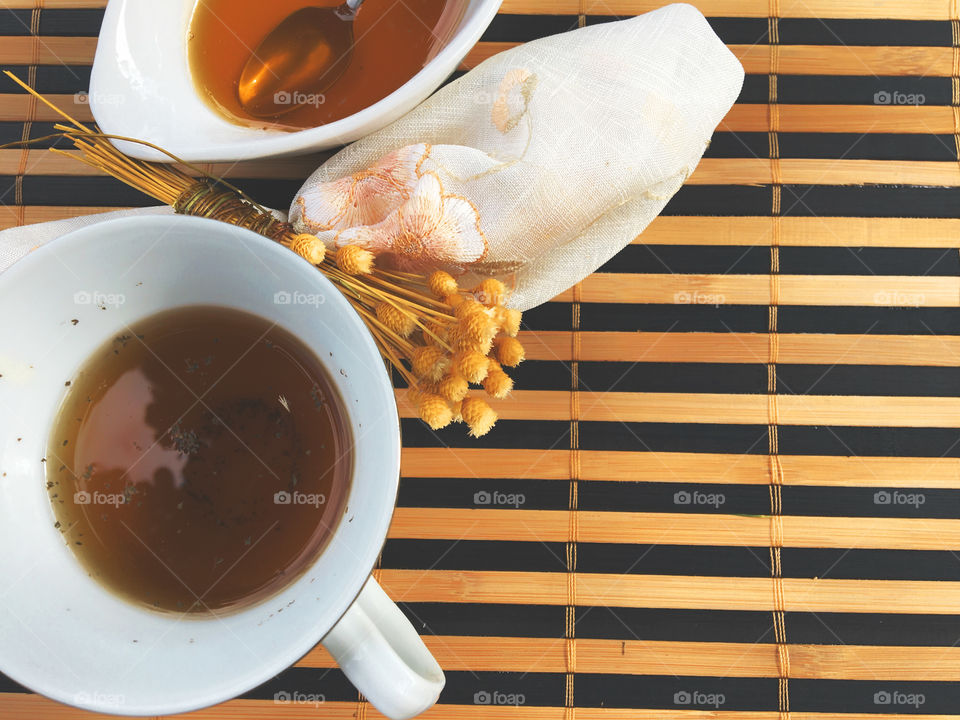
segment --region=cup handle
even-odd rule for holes
[[[371,576],[354,602],[321,642],[335,659],[346,676],[380,712],[393,720],[407,720],[431,707],[436,701],[446,681],[442,670],[410,622]]]

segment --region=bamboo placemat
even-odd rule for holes
[[[747,68],[745,87],[696,172],[645,233],[584,283],[525,316],[528,361],[518,369],[516,399],[499,405],[503,420],[479,442],[457,430],[432,433],[403,409],[405,446],[399,507],[377,574],[390,595],[400,601],[447,672],[447,688],[428,718],[563,720],[866,719],[884,716],[960,717],[960,120],[960,17],[956,0],[702,0],[696,3]],[[0,18],[0,62],[88,120],[84,96],[105,0],[4,0]],[[0,150],[0,227],[149,202],[125,187],[41,150]],[[192,715],[197,718],[377,718],[319,647],[289,670],[238,700]],[[461,69],[517,42],[655,9],[658,0],[509,0]],[[284,208],[317,157],[215,166],[265,203]],[[0,143],[49,133],[51,115],[4,79],[0,81]],[[35,696],[0,675],[0,718],[89,716]],[[295,701],[298,693],[325,696],[322,706]]]

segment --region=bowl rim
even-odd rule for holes
[[[203,145],[181,148],[165,148],[184,160],[194,162],[225,162],[300,154],[338,147],[385,127],[417,106],[440,86],[477,42],[499,11],[502,0],[462,0],[468,4],[464,12],[470,13],[470,4],[475,4],[475,11],[460,22],[452,37],[431,60],[405,83],[380,100],[355,113],[327,124],[290,132],[265,131],[263,136],[230,141],[220,144],[205,137]],[[109,94],[97,91],[106,75],[121,75],[116,60],[114,46],[121,12],[118,8],[131,0],[109,0],[101,29],[90,79],[89,100],[92,113],[100,125],[108,128],[107,133],[130,137],[113,121],[118,118],[122,124],[125,113],[110,112]],[[171,158],[139,143],[116,141],[118,147],[133,158],[171,163]],[[107,112],[110,119],[103,122],[99,119]],[[251,127],[251,134],[262,132]],[[153,141],[151,137],[136,139]]]

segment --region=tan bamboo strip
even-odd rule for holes
[[[792,105],[780,104],[780,132],[912,133],[929,133],[952,134],[954,129],[953,113],[951,107],[927,105],[917,107],[909,106],[865,105]],[[767,104],[738,104],[733,107],[721,123],[719,130],[738,132],[767,132]],[[0,121],[22,121],[26,114],[28,99],[26,94],[0,93]],[[93,119],[87,101],[77,102],[78,96],[73,94],[52,94],[45,97],[67,110],[81,122],[88,122]],[[35,120],[48,122],[59,119],[52,110],[42,105],[37,108]]]
[[[154,720],[271,720],[281,716],[293,720],[316,720],[318,715],[326,720],[356,720],[356,703],[326,702],[319,708],[310,703],[280,705],[272,700],[236,699],[197,711],[173,716],[155,716]],[[544,707],[532,705],[456,705],[442,704],[434,706],[416,717],[425,720],[563,720],[565,708],[561,707]],[[677,711],[589,708],[577,708],[578,720],[723,720],[726,716],[733,720],[775,720],[775,714],[759,712],[729,713],[709,711]],[[38,695],[5,692],[0,698],[0,720],[77,720],[79,711]],[[889,720],[890,716],[834,716],[829,720]],[[83,720],[113,720],[116,716],[83,712]],[[367,720],[384,720],[384,716],[371,707],[367,712]],[[946,716],[910,715],[921,720],[949,720]],[[827,720],[827,716],[794,715],[802,720]]]
[[[952,72],[952,47],[862,46],[835,45],[831,46],[808,45],[778,45],[777,71],[782,74],[807,75],[861,75],[908,76],[922,75],[942,77],[949,77]],[[771,71],[771,59],[768,47],[762,44],[750,45],[728,45],[729,49],[739,58],[747,74],[765,74]]]
[[[831,0],[782,0],[779,17],[930,20],[949,20],[949,0],[931,0],[923,3],[912,0],[889,0],[879,3],[874,0],[845,0],[841,3]],[[664,0],[583,0],[582,7],[579,0],[504,0],[500,10],[500,14],[552,14],[575,15],[581,12],[591,15],[610,15],[623,16],[639,14],[662,7]],[[694,0],[693,4],[707,16],[728,17],[767,17],[768,0]],[[89,8],[104,8],[107,0],[45,0],[44,7],[48,9]],[[33,8],[36,0],[2,0],[0,8],[17,9]]]
[[[286,158],[275,158],[229,163],[207,163],[202,167],[209,173],[218,177],[283,179],[288,178],[305,178],[315,170],[330,154],[315,154]],[[88,166],[74,159],[83,156],[80,150],[65,151],[69,156],[52,153],[45,149],[32,149],[27,152],[28,175],[87,176],[95,174]],[[21,150],[17,149],[0,150],[0,174],[13,174],[16,170]],[[199,176],[198,172],[185,167],[184,171],[193,176]]]
[[[43,7],[48,10],[71,9],[101,9],[105,7],[107,0],[44,0]],[[37,4],[35,0],[0,0],[0,9],[31,9]]]
[[[680,512],[674,513],[611,512],[580,510],[579,538],[582,542],[711,546],[767,547],[769,543],[768,517]],[[802,548],[857,548],[923,550],[960,550],[960,520],[935,518],[820,517],[784,515],[782,546]],[[397,508],[390,529],[390,538],[513,541],[535,542],[540,541],[564,542],[567,537],[567,514],[559,510],[525,510],[521,508]],[[864,510],[871,511],[878,508],[872,497],[864,496]],[[723,494],[722,486],[710,491]]]
[[[764,363],[766,357],[767,333],[602,332],[582,331],[582,361],[690,362],[715,363]],[[924,335],[865,335],[795,334],[781,333],[779,363],[823,364],[827,365],[850,364],[939,366],[956,366],[960,359],[960,337]],[[564,331],[544,331],[539,333],[525,332],[520,335],[528,359],[549,360],[569,360],[569,333]]]
[[[935,0],[924,2],[913,0],[889,0],[879,3],[874,0],[849,0],[839,3],[834,0],[783,0],[779,17],[929,20],[949,20],[949,0]],[[500,10],[500,14],[552,14],[575,15],[581,12],[591,15],[610,15],[623,16],[639,14],[662,7],[664,0],[583,0],[582,7],[578,0],[504,0]],[[767,16],[768,4],[767,0],[694,0],[693,4],[707,16],[763,18]],[[48,9],[89,8],[104,8],[107,0],[45,0],[44,7]],[[25,9],[34,7],[36,0],[2,0],[0,8]]]
[[[930,186],[960,186],[960,167],[956,161],[893,161],[804,158],[778,159],[780,166],[780,182],[790,184],[852,185],[872,184],[906,184]],[[752,185],[768,184],[775,182],[768,158],[704,158],[686,183],[696,185]]]
[[[568,480],[569,450],[506,450],[479,448],[417,448],[404,446],[402,451],[401,474],[406,477],[457,477],[516,478],[526,477],[539,479]],[[620,464],[625,477],[629,472],[631,461],[627,460]]]
[[[889,133],[952,134],[954,126],[952,109],[946,106],[834,105],[800,105],[780,104],[779,132]],[[721,131],[744,132],[766,132],[768,127],[767,116],[767,104],[739,104],[733,106],[717,128]]]
[[[79,64],[92,64],[98,38],[83,36],[77,37],[41,36],[38,45],[37,63],[42,65]],[[30,36],[5,36],[0,39],[0,64],[22,64],[32,55],[34,38]],[[85,89],[77,87],[78,91]]]
[[[954,248],[960,235],[960,219],[799,217],[781,218],[781,246],[853,247],[903,247]],[[662,245],[735,245],[740,246],[765,245],[769,243],[769,217],[710,217],[658,216],[644,232],[633,240],[633,244]],[[63,219],[78,215],[128,209],[124,206],[28,206],[24,207],[25,221],[29,223]],[[0,230],[11,226],[10,220],[13,216],[9,208],[0,207]]]
[[[908,184],[931,186],[960,186],[960,167],[956,162],[801,159],[781,159],[781,181],[786,183],[840,185],[871,183]],[[751,158],[727,159],[703,159],[687,184],[761,185],[773,182],[768,160]],[[302,178],[310,174],[328,155],[297,157],[235,163],[217,163],[210,165],[209,172],[218,176],[262,178]],[[90,168],[63,155],[51,153],[44,149],[35,149],[28,152],[31,174],[78,176],[91,175]],[[10,174],[20,150],[0,150],[0,174]],[[80,156],[79,151],[67,151],[72,156]]]
[[[326,701],[320,709],[309,703],[279,705],[272,700],[235,699],[209,708],[174,716],[156,716],[154,720],[272,720],[280,715],[291,720],[316,720],[318,713],[326,720],[355,720],[356,703]],[[777,720],[778,713],[770,711],[681,710],[577,707],[577,720]],[[547,707],[531,705],[463,705],[439,704],[417,716],[422,720],[563,720],[565,708],[561,707]],[[18,693],[4,693],[0,698],[0,720],[77,720],[79,711],[38,695]],[[810,713],[792,711],[793,720],[891,720],[891,714],[851,713]],[[960,715],[911,714],[911,720],[960,720]],[[83,720],[114,720],[116,716],[83,712]],[[384,716],[371,707],[367,715],[368,720],[384,720]]]
[[[523,43],[518,42],[478,42],[467,54],[460,63],[457,69],[461,71],[469,70],[478,65],[486,59],[503,51],[517,46]]]
[[[803,217],[781,217],[781,246],[858,247],[901,247],[954,248],[960,235],[960,219]],[[751,246],[769,244],[769,217],[730,217],[658,216],[632,244],[669,245]],[[24,207],[25,221],[29,223],[68,218],[78,215],[123,209],[127,207],[53,206],[28,206]],[[11,226],[10,220],[13,216],[9,208],[0,207],[0,230]]]
[[[0,121],[17,122],[23,122],[29,115],[30,96],[24,93],[0,93]],[[77,102],[86,95],[62,94],[46,94],[45,97],[53,103],[67,111],[80,122],[88,122],[93,119],[88,102]],[[50,122],[63,119],[54,111],[40,102],[31,120],[41,122]],[[0,38],[1,42],[7,38]]]
[[[600,481],[758,484],[763,485],[769,483],[769,470],[766,458],[760,455],[635,451],[594,451],[581,449],[581,479]],[[924,458],[781,455],[785,485],[805,485],[831,487],[960,488],[960,458]],[[408,448],[403,449],[402,474],[407,477],[475,478],[501,479],[524,478],[550,480],[567,480],[567,450],[447,448]]]
[[[126,209],[128,207],[84,206],[29,206],[23,206],[23,223],[28,224],[65,219],[75,217],[79,215],[87,215]],[[0,205],[0,231],[17,225],[17,209],[9,205]]]
[[[97,38],[88,36],[71,37],[57,36],[43,36],[39,42],[38,65],[92,65],[96,48]],[[30,57],[33,38],[29,36],[3,36],[0,40],[0,63],[7,64],[23,63],[25,59]],[[478,42],[468,53],[458,68],[464,70],[474,67],[487,58],[509,48],[522,44],[518,42]]]
[[[741,578],[698,576],[630,575],[579,573],[578,598],[581,606],[634,607],[688,609],[773,610],[769,577]],[[960,614],[960,581],[855,580],[784,578],[786,610],[790,612],[834,612],[873,613],[881,609],[884,613]],[[421,570],[388,569],[383,571],[382,584],[391,597],[402,602],[506,603],[564,605],[566,601],[566,573]]]
[[[601,392],[580,391],[579,421],[751,424],[764,425],[768,422],[768,396],[763,394]],[[960,397],[939,397],[779,395],[778,400],[779,423],[787,425],[875,426],[891,427],[960,427]],[[502,419],[571,421],[570,392],[518,390],[512,393],[510,399],[497,405],[498,414]],[[395,390],[402,417],[419,417],[416,408],[411,405],[405,390]]]
[[[908,76],[923,75],[949,78],[952,71],[952,48],[883,46],[834,46],[780,45],[780,72],[790,74],[813,75],[865,75]],[[96,37],[78,37],[44,36],[39,43],[38,64],[88,65],[92,63],[96,45]],[[766,74],[770,69],[769,49],[764,45],[729,45],[730,50],[741,60],[747,74]],[[477,43],[461,62],[458,69],[469,70],[493,55],[521,44],[517,42],[493,42],[483,41]],[[0,63],[15,64],[29,57],[32,38],[28,36],[5,36],[0,44]]]
[[[741,643],[721,642],[691,642],[579,638],[577,644],[578,672],[635,675],[658,675],[722,677],[777,677],[776,646],[768,643],[753,643],[750,637]],[[790,644],[792,678],[827,679],[960,682],[960,647],[923,647]],[[559,673],[565,670],[564,645],[554,638],[427,636],[423,640],[443,668],[448,671],[486,672],[490,671]],[[325,668],[335,667],[334,659],[319,644],[296,664],[300,667]]]
[[[718,305],[731,304],[769,305],[771,294],[769,276],[757,274],[645,274],[640,277],[634,273],[596,273],[582,280],[581,302],[622,303],[692,304]],[[960,277],[952,276],[817,275],[779,275],[779,305],[904,306],[956,307],[960,296]],[[553,300],[569,302],[573,292],[569,290],[556,296]]]
[[[834,0],[781,0],[778,17],[786,18],[915,19],[945,20],[949,18],[949,0],[935,0],[924,2],[913,0],[885,0],[881,3],[874,0],[845,0],[841,3]],[[769,0],[693,0],[692,4],[700,9],[706,16],[729,17],[747,17],[766,18],[769,11]],[[630,15],[644,13],[663,6],[662,0],[584,0],[586,12],[592,15]],[[517,2],[551,6],[553,0],[507,0],[503,9],[506,13]]]
[[[900,247],[955,248],[960,234],[960,218],[853,218],[831,217],[782,217],[780,221],[780,246],[860,247]],[[657,216],[642,234],[633,239],[634,244],[662,245],[761,246],[770,244],[770,217],[727,217]]]

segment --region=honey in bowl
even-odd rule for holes
[[[381,100],[403,85],[430,61],[449,39],[463,10],[464,0],[365,0],[353,21],[354,43],[349,61],[342,75],[322,93],[306,93],[290,102],[305,101],[294,110],[266,118],[255,117],[246,112],[238,97],[238,86],[242,72],[252,53],[272,30],[291,14],[305,7],[338,7],[343,0],[276,0],[268,4],[257,0],[198,0],[191,22],[187,45],[189,65],[198,92],[213,109],[234,123],[257,127],[275,127],[293,130],[318,126],[347,117]]]

